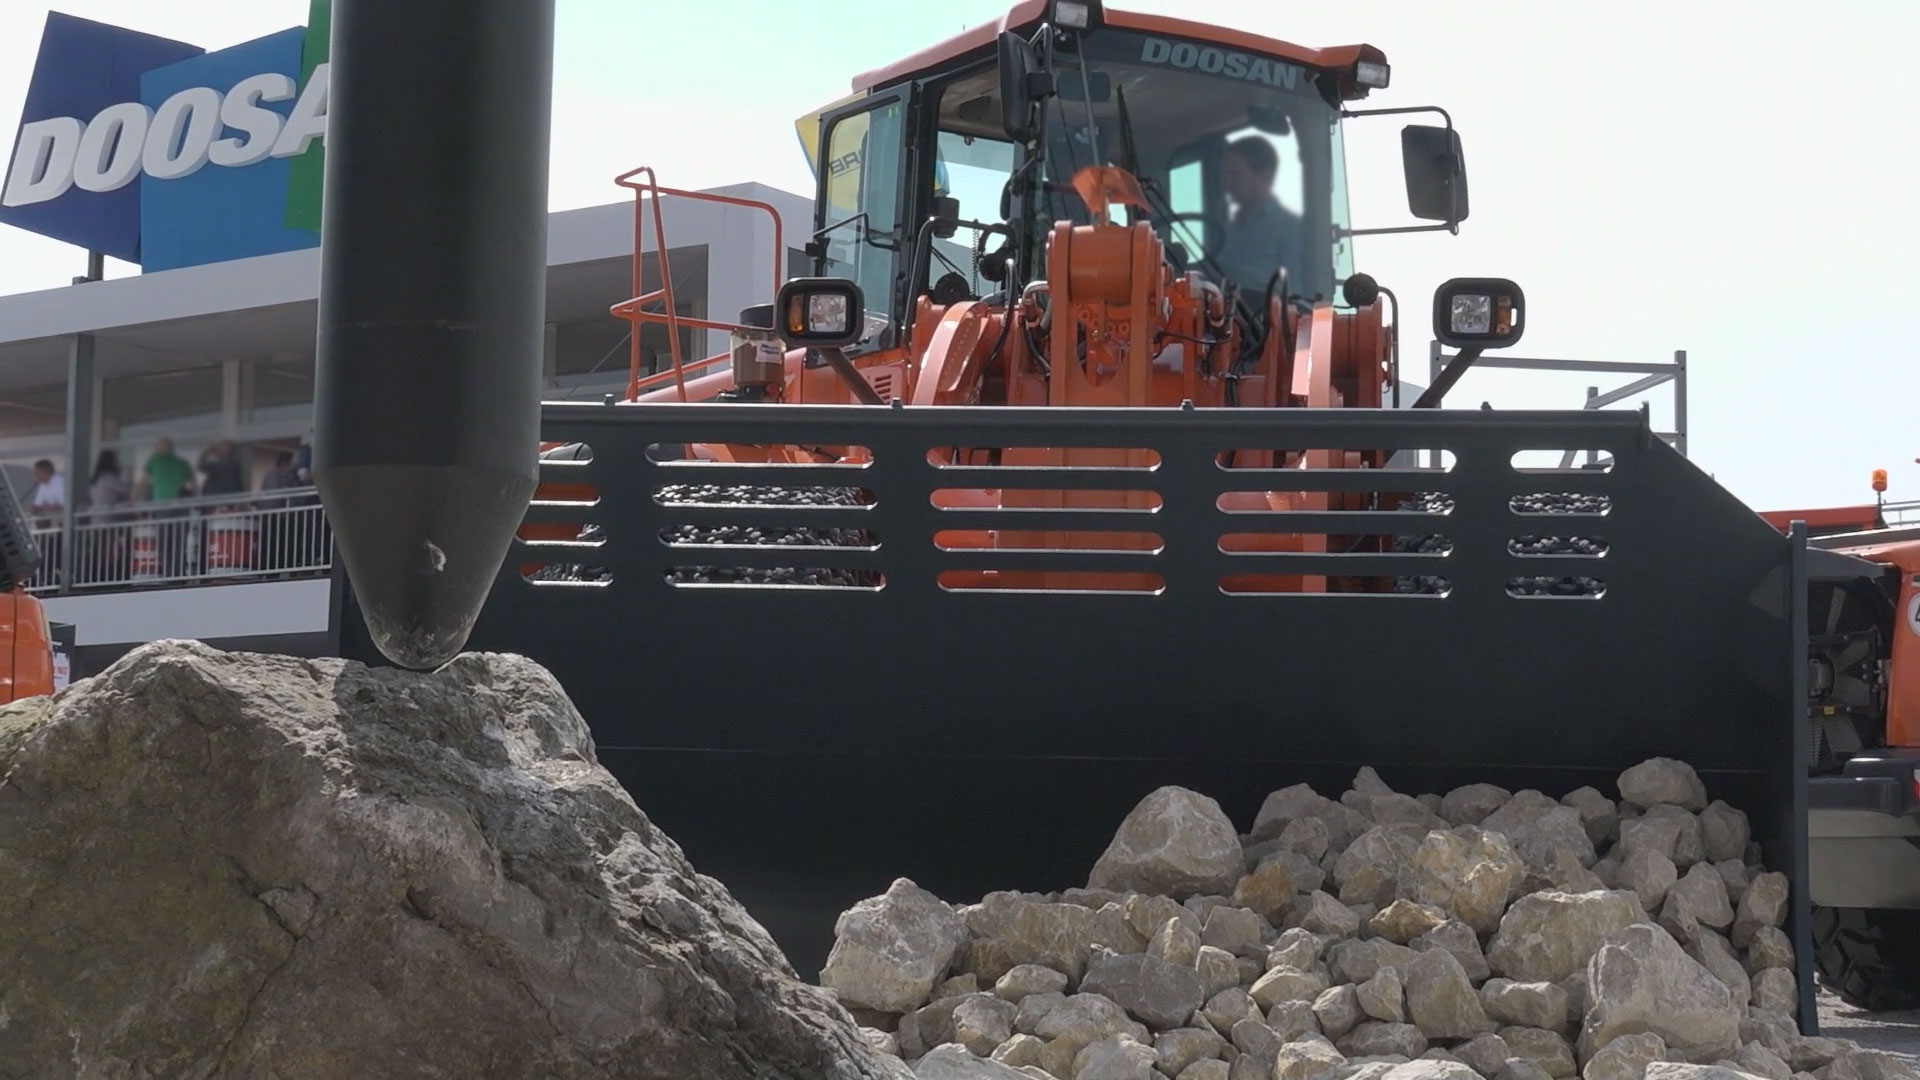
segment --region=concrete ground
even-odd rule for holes
[[[1885,1013],[1867,1013],[1847,1005],[1830,992],[1823,989],[1817,994],[1821,1035],[1852,1040],[1866,1047],[1901,1054],[1920,1067],[1920,1011]]]

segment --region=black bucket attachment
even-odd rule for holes
[[[1784,537],[1651,433],[1638,413],[895,408],[732,405],[546,406],[542,438],[583,448],[543,464],[542,484],[593,494],[585,503],[534,504],[528,524],[590,526],[586,547],[516,542],[469,646],[525,654],[552,670],[591,724],[601,759],[701,870],[725,882],[811,979],[822,968],[838,913],[903,875],[955,903],[998,889],[1048,891],[1081,885],[1128,810],[1158,785],[1181,784],[1215,797],[1245,831],[1268,792],[1303,780],[1336,797],[1366,764],[1401,791],[1442,791],[1477,780],[1559,796],[1589,784],[1614,797],[1620,771],[1656,754],[1691,762],[1715,795],[1748,812],[1768,862],[1794,883],[1789,935],[1810,956],[1804,812],[1804,539]],[[947,509],[935,492],[989,487],[1152,492],[1141,512]],[[1136,469],[936,467],[952,447],[1077,447],[1147,450],[1158,464]],[[949,542],[955,532],[1001,528],[1151,532],[1158,546],[1103,552],[972,550]],[[1247,514],[1222,511],[1223,494],[1249,490],[1421,493],[1414,510]],[[1254,448],[1388,450],[1437,468],[1251,470],[1222,468],[1222,455]],[[866,466],[731,465],[684,460],[683,446],[705,443],[867,447]],[[964,588],[982,568],[1152,575],[1147,591],[1048,593]],[[1221,538],[1250,534],[1380,535],[1414,539],[1368,551],[1244,552]],[[1380,582],[1373,592],[1250,593],[1222,585],[1265,574],[1331,574]],[[338,590],[342,655],[376,662],[344,587]],[[1531,469],[1527,454],[1571,450],[1610,457],[1602,468]],[[751,491],[745,506],[698,505],[728,491]],[[1814,1016],[1810,975],[1801,971],[1801,1017]],[[718,534],[759,546],[702,547]],[[830,539],[797,547],[794,529]]]

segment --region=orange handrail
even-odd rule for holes
[[[782,220],[778,210],[767,202],[707,192],[661,187],[652,167],[642,166],[616,177],[614,182],[635,192],[632,289],[634,296],[610,307],[610,314],[634,324],[630,339],[630,374],[627,399],[633,402],[644,388],[673,381],[683,402],[687,400],[685,364],[681,354],[679,331],[683,328],[732,331],[744,329],[740,324],[679,316],[674,298],[661,203],[662,196],[674,196],[765,211],[773,220],[772,298],[782,283],[785,250]],[[641,325],[648,322],[664,323],[668,330],[671,370],[640,379]],[[646,217],[641,205],[651,197],[653,226],[661,288],[643,295]],[[690,366],[699,371],[728,359],[724,355],[708,358]],[[645,305],[658,301],[665,302],[664,312],[647,311]],[[633,180],[644,173],[645,181]]]

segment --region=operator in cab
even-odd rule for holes
[[[1303,229],[1300,217],[1282,206],[1274,191],[1280,160],[1271,142],[1258,135],[1250,135],[1228,144],[1222,156],[1222,180],[1235,210],[1227,228],[1228,238],[1215,260],[1227,278],[1238,286],[1244,296],[1256,297],[1264,292],[1272,276],[1281,266],[1298,267]]]

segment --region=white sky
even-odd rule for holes
[[[1451,275],[1506,275],[1526,288],[1531,318],[1521,355],[1647,361],[1689,351],[1691,457],[1756,509],[1866,501],[1871,468],[1889,468],[1894,497],[1920,498],[1920,437],[1905,424],[1920,392],[1920,330],[1907,312],[1920,236],[1906,134],[1920,97],[1920,4],[1911,0],[1611,0],[1607,4],[1530,0],[1404,0],[1308,5],[1199,0],[1131,0],[1120,7],[1174,14],[1318,46],[1365,41],[1385,50],[1394,84],[1370,105],[1444,105],[1464,137],[1473,205],[1461,232],[1360,239],[1358,264],[1396,292],[1406,307],[1405,359],[1423,370],[1431,290]],[[613,175],[646,163],[677,187],[757,180],[804,194],[812,187],[792,126],[795,117],[846,92],[849,77],[1001,15],[1012,0],[709,0],[694,4],[559,0],[552,191],[555,210],[620,200]],[[304,23],[306,0],[63,0],[58,10],[217,48]],[[1349,142],[1355,225],[1404,222],[1396,117],[1361,122]],[[1486,372],[1467,375],[1450,399],[1455,405],[1576,408],[1593,376]],[[47,6],[13,0],[0,4],[0,135],[10,147]],[[0,295],[59,286],[84,268],[84,252],[0,225]],[[1657,427],[1671,425],[1668,390],[1647,394]]]

